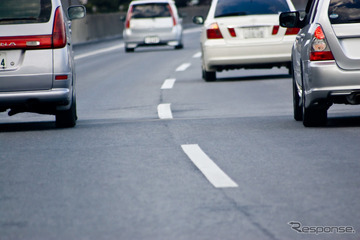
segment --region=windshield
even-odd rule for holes
[[[360,23],[360,1],[348,0],[331,0],[328,13],[329,14],[329,18],[332,24],[356,23]]]
[[[169,8],[171,7],[166,3],[153,3],[149,4],[133,5],[132,18],[138,19],[141,18],[145,18],[164,17],[171,17],[171,14]]]
[[[215,17],[238,16],[243,15],[247,15],[278,14],[284,12],[290,11],[289,7],[285,0],[219,0],[217,6],[216,5]]]
[[[0,24],[12,24],[33,23],[37,23],[48,22],[50,18],[51,12],[51,0],[0,0]]]

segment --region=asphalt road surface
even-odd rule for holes
[[[123,41],[116,39],[76,47],[78,116],[79,120],[74,129],[56,129],[53,116],[26,113],[8,117],[5,112],[0,114],[0,240],[107,240],[229,240],[360,239],[360,107],[340,105],[330,108],[328,126],[316,128],[306,128],[292,117],[291,79],[286,69],[242,70],[219,73],[217,82],[207,83],[201,79],[201,60],[198,28],[185,31],[185,48],[181,50],[165,47],[136,49],[134,53],[125,53]]]

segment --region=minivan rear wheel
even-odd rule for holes
[[[56,127],[61,128],[67,128],[74,127],[76,124],[77,117],[76,104],[76,99],[74,96],[72,103],[71,102],[71,107],[67,110],[57,111],[56,114]]]

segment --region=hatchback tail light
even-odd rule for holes
[[[177,22],[174,14],[172,9],[170,5],[167,5],[167,7],[171,15],[173,22],[173,26],[176,26],[177,24]]]
[[[129,10],[128,11],[125,23],[125,28],[128,29],[130,28],[130,20],[132,16],[133,6],[130,6]]]
[[[66,44],[66,35],[65,24],[61,9],[59,6],[55,11],[55,15],[52,33],[51,35],[44,35],[24,36],[4,37],[0,37],[0,49],[42,49],[59,48],[63,48]]]
[[[317,61],[334,60],[333,54],[332,53],[327,43],[325,35],[320,25],[315,29],[313,40],[312,38],[310,57],[310,61]]]
[[[223,37],[219,28],[218,24],[216,23],[212,23],[207,29],[207,38],[210,39],[222,39]]]

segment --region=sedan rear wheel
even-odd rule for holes
[[[213,72],[206,71],[203,67],[202,71],[202,75],[204,80],[208,82],[211,82],[216,81],[216,73],[215,71]]]

